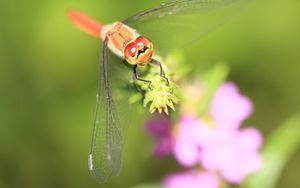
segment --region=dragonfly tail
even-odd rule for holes
[[[89,34],[95,37],[98,37],[99,39],[101,32],[102,28],[102,24],[98,22],[92,18],[79,11],[72,9],[73,10],[69,10],[68,13],[69,18],[72,22],[74,24],[80,29]]]

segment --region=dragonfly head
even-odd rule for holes
[[[143,65],[150,62],[153,52],[153,45],[151,41],[151,40],[146,37],[142,36],[138,36],[134,41],[127,44],[124,50],[124,55],[127,62],[131,64],[136,64]]]

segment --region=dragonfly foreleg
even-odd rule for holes
[[[169,81],[167,77],[166,78],[165,73],[163,69],[162,64],[158,61],[154,59],[151,59],[150,62],[151,63],[155,65],[158,65],[160,68],[160,76],[165,79],[168,85],[169,85]]]
[[[139,78],[138,70],[137,72],[138,65],[134,65],[133,70],[133,79],[134,81],[139,80],[145,82],[149,84],[149,88],[152,82],[150,80],[146,80],[141,78]]]

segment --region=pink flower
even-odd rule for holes
[[[186,172],[176,173],[168,175],[164,180],[163,183],[163,187],[166,188],[214,188],[218,188],[218,184],[219,184],[217,176],[215,174],[207,172],[189,171]]]
[[[181,119],[177,128],[177,134],[174,139],[173,153],[178,162],[184,166],[188,167],[198,164],[202,164],[207,170],[220,172],[225,179],[233,183],[238,183],[242,181],[247,174],[256,170],[259,168],[261,161],[258,151],[262,143],[262,137],[259,131],[253,128],[239,129],[242,122],[252,113],[252,106],[251,102],[247,97],[240,95],[236,86],[232,83],[225,83],[217,90],[213,98],[209,118],[200,118],[185,116]]]
[[[158,115],[154,118],[149,120],[147,123],[146,127],[147,131],[155,137],[157,141],[153,148],[153,155],[159,157],[165,156],[171,153],[172,149],[172,142],[173,144],[172,138],[171,131],[172,125],[171,127],[171,122],[168,116],[164,115]]]

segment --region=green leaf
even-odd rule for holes
[[[205,112],[206,112],[209,107],[211,100],[214,94],[217,89],[224,81],[227,77],[229,70],[229,68],[226,63],[222,62],[219,62],[205,75],[204,80],[207,86],[207,90],[206,94],[203,99],[203,103],[200,108],[200,113]]]
[[[139,185],[132,187],[133,188],[162,188],[162,186],[158,183],[150,183],[146,184]]]
[[[297,113],[286,121],[270,134],[267,138],[264,146],[262,151],[263,161],[263,166],[261,170],[249,177],[245,182],[243,187],[254,188],[274,188],[281,174],[284,167],[294,153],[296,152],[300,145],[300,113]]]

